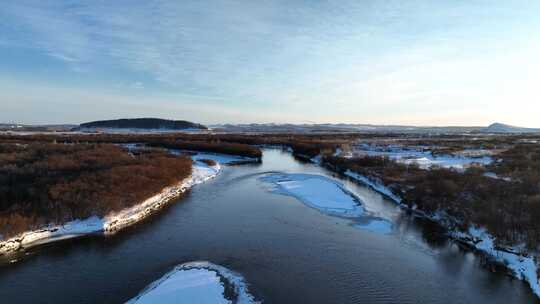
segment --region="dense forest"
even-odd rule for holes
[[[507,179],[487,177],[483,175],[486,169],[473,167],[464,172],[441,168],[434,168],[430,170],[423,170],[413,165],[404,165],[383,157],[375,157],[345,158],[328,156],[324,158],[324,164],[333,169],[342,172],[350,170],[382,183],[404,199],[404,203],[430,214],[445,213],[455,226],[463,230],[472,225],[483,226],[496,237],[499,245],[511,245],[524,244],[535,250],[540,244],[540,183],[540,146],[534,145],[520,144],[499,155],[499,159],[488,169]]]
[[[167,129],[172,130],[195,129],[207,129],[207,127],[203,125],[187,121],[181,120],[170,120],[154,118],[135,118],[131,119],[125,119],[105,120],[89,122],[81,124],[79,128],[120,128],[143,129]]]
[[[177,157],[167,153],[154,151],[145,153],[132,154],[115,145],[109,144],[101,144],[3,143],[0,147],[0,234],[5,238],[30,229],[34,229],[50,223],[60,223],[79,218],[84,218],[94,215],[102,216],[136,204],[157,193],[165,187],[181,181],[191,174],[191,159],[184,157]]]

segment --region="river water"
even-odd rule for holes
[[[271,192],[269,185],[260,180],[262,174],[274,171],[333,175],[324,169],[297,161],[289,153],[270,149],[264,150],[263,164],[226,167],[217,178],[199,186],[152,218],[110,237],[95,236],[52,244],[32,249],[19,258],[20,262],[0,264],[0,303],[122,303],[138,294],[144,287],[181,263],[202,260],[221,265],[242,274],[248,282],[251,293],[266,303],[534,303],[538,302],[525,283],[488,270],[482,266],[482,259],[440,236],[435,226],[412,217],[372,190],[342,179],[347,188],[358,196],[372,214],[391,220],[395,228],[389,235],[358,229],[353,221],[323,214],[293,198]]]

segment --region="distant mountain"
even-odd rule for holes
[[[540,129],[528,128],[518,127],[500,123],[494,123],[489,126],[480,130],[480,132],[485,133],[540,133]]]
[[[352,124],[278,124],[269,123],[265,124],[233,124],[215,125],[211,126],[213,130],[225,132],[244,132],[267,133],[340,133],[407,133],[414,134],[418,133],[437,134],[448,134],[446,133],[457,134],[468,133],[478,131],[482,127],[455,127],[451,126],[447,127],[437,127],[389,125]]]
[[[266,123],[258,124],[255,123],[251,124],[233,124],[211,125],[213,131],[230,132],[279,133],[376,133],[409,134],[454,134],[503,133],[540,133],[540,129],[518,127],[499,123],[495,123],[487,127],[475,126],[416,126],[394,125],[351,124],[341,123],[337,124],[282,124]]]
[[[156,130],[174,130],[197,129],[205,130],[207,127],[203,125],[183,120],[170,120],[155,118],[134,118],[132,119],[124,119],[106,120],[89,122],[81,124],[79,129],[97,129],[101,128],[108,129],[133,129]]]

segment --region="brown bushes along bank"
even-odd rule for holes
[[[423,170],[415,166],[400,164],[383,157],[365,157],[348,159],[337,157],[324,157],[324,164],[333,169],[342,172],[349,170],[381,182],[396,194],[403,198],[405,204],[416,207],[429,214],[444,213],[458,228],[465,229],[471,225],[484,226],[497,240],[500,245],[513,245],[526,244],[529,248],[536,249],[540,244],[540,183],[540,148],[518,146],[501,156],[501,160],[495,163],[490,169],[507,176],[511,176],[512,181],[483,176],[483,169],[472,168],[464,172],[441,168],[434,168],[430,170]]]
[[[183,157],[176,157],[166,153],[152,152],[133,156],[118,146],[107,144],[53,144],[31,143],[26,145],[0,144],[0,234],[5,238],[30,229],[34,229],[49,223],[62,223],[73,219],[84,218],[94,215],[102,216],[136,204],[157,193],[165,187],[181,181],[191,174],[191,159]]]

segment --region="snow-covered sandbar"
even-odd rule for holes
[[[0,255],[8,254],[18,250],[28,248],[42,244],[72,238],[93,234],[112,234],[121,229],[140,221],[161,209],[168,203],[195,185],[202,183],[214,177],[219,173],[221,168],[218,163],[212,166],[207,165],[199,161],[195,161],[192,170],[192,175],[184,180],[175,185],[164,188],[161,192],[147,199],[141,203],[113,214],[110,214],[103,218],[95,216],[85,219],[79,219],[65,223],[62,225],[52,225],[36,230],[23,233],[15,237],[0,242]]]
[[[363,209],[358,199],[351,193],[339,182],[321,175],[307,174],[302,174],[272,173],[262,177],[261,180],[276,186],[275,191],[277,193],[293,196],[305,204],[322,212],[333,215],[345,217],[357,217],[363,215]]]
[[[359,199],[342,184],[338,181],[321,175],[310,174],[286,173],[272,173],[266,175],[261,178],[262,181],[273,184],[276,187],[272,190],[277,193],[292,196],[296,198],[308,206],[318,210],[327,215],[349,218],[355,221],[354,227],[371,232],[386,234],[390,233],[393,228],[393,224],[388,220],[370,215],[363,207]]]
[[[192,304],[196,303],[201,304],[243,304],[258,303],[248,291],[247,284],[242,276],[224,267],[207,262],[190,262],[178,266],[158,280],[154,282],[147,287],[136,297],[128,301],[127,304],[153,304],[157,303],[164,304],[182,304],[180,303]]]

